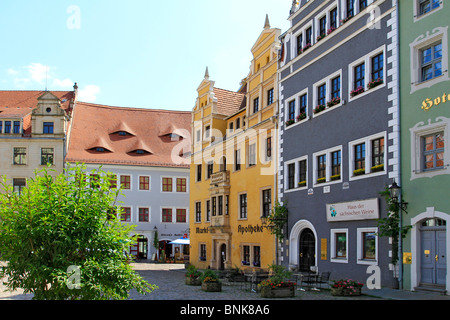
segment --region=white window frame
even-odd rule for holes
[[[420,0],[414,0],[413,11],[414,23],[426,17],[428,17],[434,13],[437,12],[442,9],[444,5],[444,1],[441,0],[440,2],[440,6],[437,8],[433,9],[430,11],[424,14],[420,14]]]
[[[348,251],[349,245],[349,236],[348,229],[331,229],[330,232],[330,242],[331,248],[330,255],[331,253],[330,262],[339,263],[348,263],[349,261],[349,249]],[[338,234],[339,233],[345,233],[346,235],[346,257],[344,258],[340,258],[336,257],[336,234]]]
[[[388,156],[388,152],[387,143],[388,143],[387,136],[387,131],[369,136],[356,140],[349,142],[349,167],[349,181],[359,180],[387,174],[387,167],[388,163],[387,160]],[[384,170],[376,172],[371,172],[372,164],[372,141],[380,138],[384,138]],[[365,175],[354,176],[353,172],[355,169],[355,153],[354,146],[365,143],[366,147],[365,164]]]
[[[343,105],[344,100],[342,94],[342,68],[317,82],[313,84],[313,99],[312,110],[313,108],[312,117],[314,118],[337,108]],[[327,103],[331,101],[332,80],[339,76],[340,78],[340,103],[329,108],[327,107]],[[326,98],[325,105],[326,109],[317,114],[314,114],[314,110],[317,106],[318,94],[318,88],[324,84],[326,85]]]
[[[366,228],[357,228],[357,264],[364,265],[378,265],[379,256],[378,258],[379,251],[379,248],[378,241],[379,243],[378,228],[376,227],[370,227]],[[371,232],[375,233],[375,259],[373,260],[369,260],[363,259],[363,242],[362,237],[363,233],[367,233],[365,232]]]
[[[336,29],[341,25],[339,17],[339,1],[335,1],[331,4],[324,10],[315,16],[314,21],[315,30],[313,30],[314,42],[315,43],[317,43],[317,38],[320,34],[320,20],[324,17],[326,17],[326,25],[325,36],[329,35],[328,34],[328,30],[330,29],[330,12],[334,9],[336,8],[338,12],[337,22],[337,26]]]
[[[306,88],[285,100],[284,105],[285,103],[285,122],[289,120],[289,103],[295,100],[295,115],[294,117],[295,123],[289,126],[285,126],[285,130],[291,129],[291,128],[296,126],[301,123],[303,123],[309,120],[310,119],[309,110],[309,90],[310,89]],[[298,117],[300,108],[300,98],[305,94],[307,95],[306,114],[306,118],[302,120],[301,121],[296,121],[296,119]]]
[[[383,45],[378,48],[372,51],[366,55],[353,62],[349,64],[348,73],[348,91],[349,103],[361,97],[376,91],[380,89],[385,87],[387,82],[387,64],[386,49],[386,45]],[[376,56],[381,53],[383,53],[383,83],[371,89],[368,89],[368,84],[371,80],[372,62],[372,58]],[[364,92],[352,97],[350,92],[354,90],[353,84],[354,82],[354,68],[363,63],[365,64],[365,70],[364,81],[365,83]],[[342,96],[341,99],[342,102]]]
[[[430,123],[426,125],[422,122],[418,123],[412,128],[410,128],[411,144],[411,180],[422,178],[431,178],[440,175],[450,174],[450,141],[449,137],[450,131],[450,118],[441,117],[437,118],[435,123]],[[445,145],[444,154],[444,168],[440,169],[430,170],[427,171],[423,170],[423,151],[422,138],[431,134],[440,132],[444,132],[444,141]]]
[[[414,40],[410,45],[410,59],[411,81],[411,89],[410,93],[413,93],[419,90],[430,87],[438,83],[450,80],[448,73],[448,26],[444,27],[440,27],[434,28],[431,32],[427,31],[426,34],[421,35]],[[438,76],[426,81],[421,80],[422,76],[421,51],[424,49],[437,42],[442,42],[442,56],[441,60],[442,66],[442,75]]]
[[[344,146],[340,145],[335,147],[320,151],[313,154],[313,187],[320,187],[340,183],[342,183],[343,179],[343,161],[344,163],[343,154],[343,147]],[[341,158],[340,179],[338,180],[331,181],[332,165],[331,161],[332,157],[331,158],[332,153],[340,150],[341,154]],[[322,155],[326,155],[326,181],[323,183],[317,183],[318,175],[318,169],[317,158]]]
[[[309,164],[308,157],[306,154],[305,156],[299,157],[298,158],[287,161],[284,164],[284,170],[285,174],[284,176],[286,181],[285,182],[285,188],[284,192],[286,193],[293,192],[301,190],[304,190],[308,188],[309,181]],[[299,179],[299,163],[305,160],[307,161],[307,164],[306,185],[303,187],[298,187]],[[288,169],[290,164],[295,164],[294,183],[294,188],[292,189],[285,189],[288,185],[289,181]]]

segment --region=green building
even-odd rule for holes
[[[403,213],[403,224],[413,226],[403,243],[403,287],[407,290],[426,290],[450,291],[450,279],[447,275],[448,265],[450,231],[447,227],[450,216],[450,82],[448,70],[449,58],[449,46],[450,2],[439,0],[399,0],[399,28],[400,50],[399,59],[400,115],[395,115],[393,119],[400,119],[401,180],[396,182],[401,186],[403,201],[408,202],[407,213]]]

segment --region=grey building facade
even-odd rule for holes
[[[364,283],[372,275],[378,275],[382,286],[393,286],[396,269],[391,263],[392,252],[389,238],[379,236],[378,219],[387,216],[385,199],[380,194],[398,176],[397,75],[397,22],[395,0],[334,0],[330,1],[304,0],[293,3],[290,14],[291,28],[281,36],[282,44],[279,69],[280,115],[280,140],[279,197],[289,210],[286,241],[282,245],[282,263],[294,270],[307,271],[315,268],[319,272],[331,272],[331,279],[350,278]]]

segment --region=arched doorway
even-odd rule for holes
[[[222,244],[220,248],[220,262],[219,269],[221,270],[225,270],[226,252],[226,244]]]
[[[421,249],[421,284],[436,286],[441,286],[445,288],[447,271],[446,264],[447,266],[446,253],[446,221],[441,219],[434,218],[432,219],[428,219],[422,222],[420,227]]]
[[[299,264],[298,269],[302,272],[306,272],[310,271],[312,266],[315,266],[315,252],[316,242],[314,234],[311,229],[304,229],[300,235],[299,244]]]

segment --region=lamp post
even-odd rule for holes
[[[397,209],[399,209],[399,227],[398,252],[399,274],[399,289],[402,290],[403,288],[403,259],[402,254],[403,256],[402,242],[403,236],[402,232],[403,228],[402,215],[402,211],[407,214],[407,210],[408,203],[403,201],[401,197],[401,187],[394,181],[392,185],[389,189],[391,200]]]

